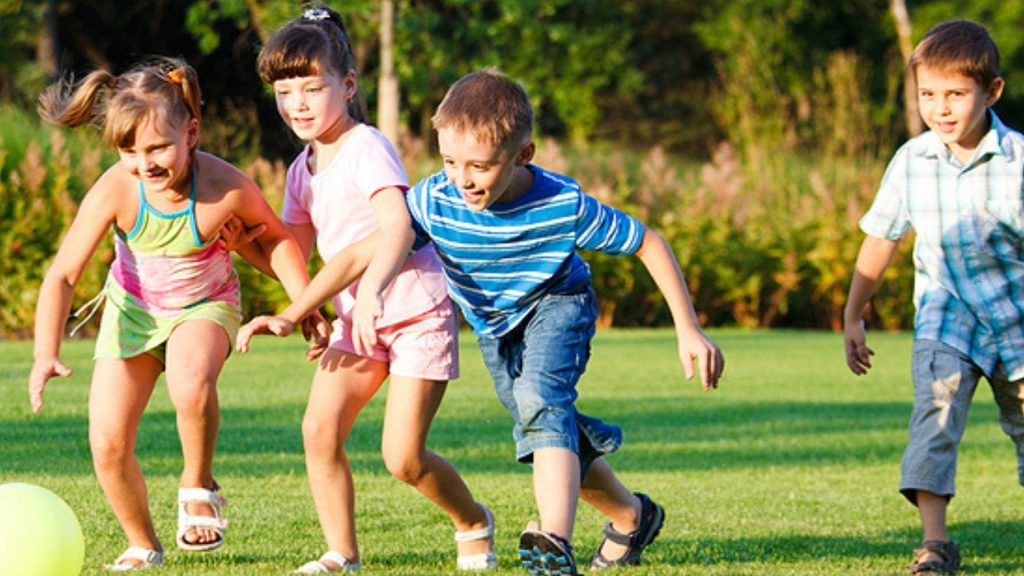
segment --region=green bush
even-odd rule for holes
[[[634,215],[667,238],[677,254],[701,320],[710,325],[812,327],[838,330],[854,260],[863,237],[856,224],[870,202],[887,160],[866,154],[829,153],[816,157],[790,152],[757,155],[757,164],[728,144],[719,145],[709,161],[702,163],[672,157],[659,147],[638,153],[594,145],[564,148],[553,140],[541,140],[536,163],[578,179],[587,192]],[[87,130],[61,130],[42,126],[34,117],[12,108],[0,108],[0,120],[5,127],[0,144],[0,216],[6,224],[0,231],[0,337],[29,337],[40,281],[86,190],[115,156],[104,150],[95,133]],[[662,298],[639,259],[586,253],[601,304],[601,326],[660,326],[672,322]],[[912,323],[910,244],[907,240],[874,301],[873,323],[885,329],[908,328]],[[238,262],[245,316],[280,310],[288,303],[281,286],[243,262]],[[275,210],[280,211],[285,174],[285,163],[257,159],[242,166],[254,178]],[[75,307],[83,304],[101,288],[112,254],[109,240],[101,246],[75,291]],[[418,154],[407,154],[410,174],[415,180],[439,168],[436,159],[421,146]]]

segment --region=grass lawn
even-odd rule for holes
[[[874,372],[858,380],[845,369],[840,335],[815,332],[711,331],[728,358],[721,390],[706,394],[682,377],[671,330],[599,332],[589,370],[581,385],[580,409],[623,426],[627,441],[611,462],[628,487],[650,493],[668,510],[665,528],[633,575],[902,574],[920,534],[916,511],[895,491],[910,402],[910,336],[870,333],[869,342],[877,352]],[[302,360],[302,340],[261,338],[249,355],[230,358],[219,385],[223,421],[214,470],[230,503],[224,512],[231,522],[224,548],[209,554],[187,554],[174,548],[177,476],[181,465],[173,415],[164,386],[159,386],[141,424],[138,450],[158,531],[168,551],[164,575],[283,575],[322,552],[323,542],[305,480],[299,424],[313,367]],[[72,341],[65,344],[64,359],[77,372],[70,379],[51,381],[43,413],[31,415],[25,393],[32,343],[0,343],[0,482],[21,481],[43,485],[65,498],[78,515],[86,537],[85,574],[102,574],[102,566],[121,552],[126,543],[92,473],[87,440],[86,404],[92,342]],[[534,514],[529,468],[514,463],[509,419],[494,395],[471,336],[463,334],[462,378],[452,384],[432,432],[430,446],[457,465],[476,495],[496,512],[500,574],[520,574],[515,553],[519,531]],[[355,471],[363,574],[428,575],[453,573],[455,548],[447,518],[412,489],[390,478],[378,455],[383,393],[363,413],[347,449]],[[978,393],[961,453],[957,496],[950,511],[950,529],[963,550],[965,574],[1024,574],[1024,534],[1013,447],[1000,430],[988,386]],[[574,545],[584,562],[598,542],[603,521],[594,510],[581,505]]]

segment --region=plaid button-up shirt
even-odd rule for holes
[[[1006,127],[991,110],[991,127],[968,164],[960,163],[933,132],[927,132],[907,142],[897,152],[888,167],[873,205],[859,223],[864,233],[896,241],[913,228],[916,233],[914,252],[915,278],[915,338],[936,340],[967,354],[989,377],[1000,361],[1011,379],[1024,378],[1024,208],[1022,204],[1022,184],[1024,180],[1024,136]]]

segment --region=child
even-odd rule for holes
[[[915,337],[912,371],[915,393],[907,446],[901,466],[900,492],[918,508],[923,528],[923,545],[914,551],[911,573],[953,573],[960,567],[960,553],[947,534],[946,511],[954,492],[957,447],[964,431],[969,405],[980,377],[988,379],[1000,410],[1002,427],[1017,446],[1019,480],[1024,483],[1024,302],[1019,290],[1024,270],[1024,223],[1021,200],[1024,136],[1005,126],[990,108],[999,99],[1005,83],[999,76],[999,53],[983,26],[960,20],[939,24],[928,32],[912,54],[909,65],[916,79],[919,110],[929,131],[906,142],[891,160],[874,203],[859,223],[867,236],[861,246],[845,312],[845,347],[848,366],[857,376],[868,372],[872,350],[866,346],[863,313],[901,239],[912,227],[915,231]]]
[[[383,286],[381,278],[395,279],[388,289],[367,293],[353,285],[333,298],[338,315],[329,349],[318,364],[302,426],[309,482],[329,552],[299,568],[300,574],[358,570],[360,557],[356,536],[353,478],[343,446],[360,411],[390,375],[381,446],[390,474],[412,486],[446,512],[456,527],[459,570],[496,569],[493,547],[493,520],[487,508],[476,501],[452,464],[425,448],[428,430],[450,380],[458,377],[457,318],[447,295],[440,266],[432,247],[422,248],[401,265],[414,240],[404,198],[409,182],[397,153],[379,131],[365,123],[357,95],[357,81],[353,55],[341,17],[332,10],[318,6],[280,29],[259,52],[258,65],[261,78],[273,87],[280,116],[298,137],[310,143],[289,167],[282,217],[307,257],[314,241],[326,261],[379,228],[379,241],[364,277],[373,286]],[[376,319],[382,338],[370,346],[358,347],[352,331],[354,309],[379,309],[378,297],[386,304],[387,312]],[[374,301],[356,308],[357,300],[366,298]]]
[[[608,517],[604,539],[589,561],[592,569],[638,564],[645,547],[660,533],[665,511],[645,494],[627,491],[602,456],[618,449],[622,430],[576,411],[576,384],[588,360],[597,311],[588,268],[575,251],[579,248],[639,256],[666,297],[677,330],[679,353],[688,379],[693,376],[693,360],[698,360],[704,390],[716,388],[725,363],[719,349],[700,329],[680,269],[666,241],[634,219],[583,194],[577,182],[530,164],[535,148],[531,138],[533,115],[527,94],[518,84],[492,69],[468,74],[452,86],[433,119],[445,170],[418,183],[406,197],[420,239],[434,241],[446,273],[448,289],[474,331],[502,402],[512,414],[518,459],[534,463],[534,492],[541,519],[539,527],[532,524],[521,534],[519,555],[530,574],[577,574],[571,542],[577,503],[579,496]],[[290,320],[297,318],[332,287],[325,275],[339,272],[331,266],[318,274],[302,296],[306,305],[293,309]],[[372,343],[373,325],[357,328]],[[379,290],[365,278],[361,290]],[[349,279],[341,275],[336,285]]]
[[[207,551],[221,546],[227,522],[221,516],[222,499],[211,469],[220,418],[216,382],[241,321],[238,282],[229,254],[217,240],[220,228],[233,217],[248,227],[265,226],[257,242],[289,293],[298,294],[309,279],[298,248],[250,179],[226,161],[196,149],[200,131],[200,89],[195,71],[182,60],[163,58],[140,64],[118,77],[97,69],[72,88],[60,82],[41,95],[39,110],[44,119],[66,127],[98,122],[105,142],[118,150],[119,160],[90,188],[42,283],[36,315],[34,364],[28,381],[32,411],[39,412],[46,383],[53,376],[69,376],[72,371],[59,360],[59,350],[75,284],[103,236],[112,227],[115,234],[115,257],[100,299],[107,300],[96,345],[89,405],[89,437],[97,478],[128,539],[130,547],[108,567],[118,572],[162,565],[163,553],[148,506],[145,482],[134,453],[138,423],[161,372],[165,373],[168,390],[176,412],[184,463],[179,492],[178,546],[189,551]]]

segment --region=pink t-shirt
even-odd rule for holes
[[[317,249],[324,260],[329,260],[347,246],[365,237],[379,226],[370,199],[380,189],[395,186],[406,192],[409,186],[407,174],[395,150],[383,134],[374,127],[361,124],[354,128],[327,168],[315,175],[311,174],[307,163],[310,147],[306,147],[292,163],[287,173],[286,192],[282,210],[282,220],[288,224],[312,224],[316,232]],[[384,294],[384,315],[378,322],[379,326],[393,325],[435,308],[447,295],[442,269],[432,244],[428,244],[410,256]],[[350,322],[358,280],[334,298],[335,310],[344,322]]]

